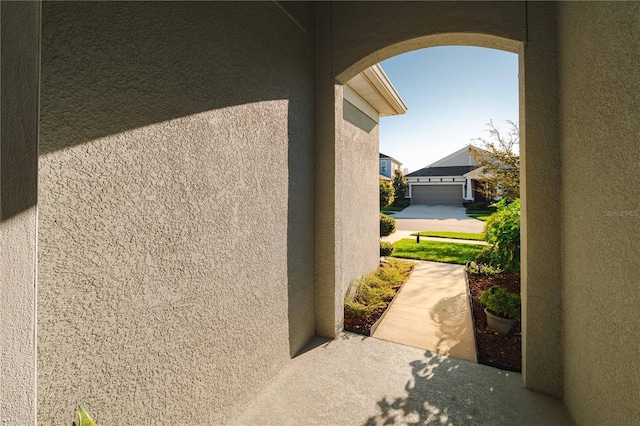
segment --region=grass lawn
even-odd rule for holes
[[[487,221],[490,216],[491,215],[475,215],[469,214],[468,216],[473,218],[476,219],[483,221]]]
[[[395,212],[399,212],[405,209],[405,207],[400,207],[388,206],[380,210],[382,213]]]
[[[483,241],[483,233],[467,233],[459,232],[437,231],[419,231],[420,236],[432,237],[447,238],[468,240],[472,240]],[[419,233],[412,233],[413,237]]]
[[[418,244],[412,239],[402,239],[393,244],[394,250],[391,256],[395,257],[431,261],[456,264],[464,264],[469,261],[474,260],[483,248],[483,245],[478,245],[429,241],[422,241]]]
[[[467,209],[466,212],[467,215],[490,215],[496,212],[496,210],[471,210]]]

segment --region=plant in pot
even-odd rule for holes
[[[488,327],[502,334],[508,334],[515,320],[520,317],[521,300],[518,294],[508,292],[505,288],[497,286],[494,286],[482,292],[478,300],[486,307],[485,311],[487,318],[487,323]]]

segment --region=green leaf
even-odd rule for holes
[[[74,425],[79,426],[95,426],[95,424],[93,420],[90,416],[82,407],[78,406],[77,408],[78,424],[74,423]]]

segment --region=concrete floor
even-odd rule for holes
[[[409,279],[403,286],[386,313],[378,328],[374,332],[373,337],[398,343],[473,362],[477,362],[475,343],[470,304],[463,266],[443,263],[423,261],[415,261],[417,264]]]
[[[521,375],[381,340],[343,332],[335,341],[316,339],[307,351],[293,359],[258,394],[230,424],[237,425],[392,425],[415,424],[470,425],[572,425],[559,401],[522,389]]]

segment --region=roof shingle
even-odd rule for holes
[[[468,166],[457,166],[435,167],[426,167],[411,173],[406,176],[408,177],[438,176],[461,176],[469,172],[474,169],[480,167],[476,165],[470,165]]]

